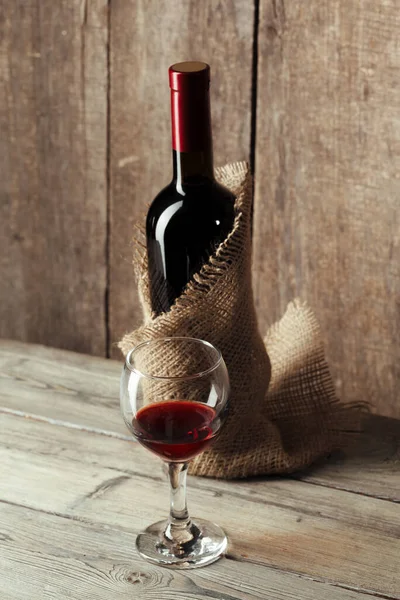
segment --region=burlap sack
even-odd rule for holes
[[[251,176],[245,163],[236,163],[217,170],[217,179],[236,194],[236,216],[233,230],[214,256],[188,286],[169,312],[154,318],[150,311],[146,257],[143,241],[137,240],[135,262],[145,321],[142,327],[124,336],[119,346],[124,354],[143,340],[167,336],[189,336],[207,340],[220,349],[226,361],[231,381],[230,414],[220,437],[212,447],[194,460],[191,466],[191,474],[224,478],[233,478],[272,473],[287,473],[305,467],[340,444],[347,423],[354,429],[354,412],[338,403],[325,359],[318,325],[310,309],[296,300],[290,305],[281,321],[270,328],[264,342],[258,331],[251,284]],[[161,355],[154,360],[167,361],[172,358]]]

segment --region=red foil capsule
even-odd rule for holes
[[[207,150],[211,144],[211,126],[209,93],[210,77],[210,68],[208,64],[201,62],[184,62],[172,65],[169,69],[169,80],[171,93],[172,148],[179,152],[195,152]]]

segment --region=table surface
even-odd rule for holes
[[[193,516],[215,519],[229,535],[228,555],[209,567],[176,572],[146,564],[135,552],[135,536],[147,524],[165,517],[168,510],[168,487],[158,460],[131,439],[119,414],[118,385],[121,363],[18,342],[0,341],[0,470],[0,600],[26,600],[69,599],[106,600],[289,599],[367,600],[371,597],[400,598],[400,422],[378,417],[368,418],[356,446],[303,473],[287,478],[260,478],[233,482],[189,477],[188,508]]]

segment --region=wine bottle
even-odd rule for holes
[[[209,92],[210,82],[210,66],[201,62],[184,62],[172,65],[169,69],[169,80],[171,92],[173,179],[155,198],[148,211],[146,223],[147,250],[151,301],[153,312],[157,314],[168,311],[174,302],[182,293],[188,283],[232,230],[234,219],[234,195],[216,181],[214,175]]]

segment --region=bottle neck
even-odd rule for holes
[[[177,188],[182,187],[186,184],[194,184],[199,183],[205,178],[209,180],[214,180],[211,122],[209,93],[209,89],[204,87],[180,91],[171,90],[172,145],[173,153],[173,176]]]
[[[183,187],[187,185],[199,183],[205,179],[210,180],[214,180],[214,172],[213,165],[212,148],[210,147],[208,151],[188,152],[179,152],[173,149],[173,180],[177,187]]]

